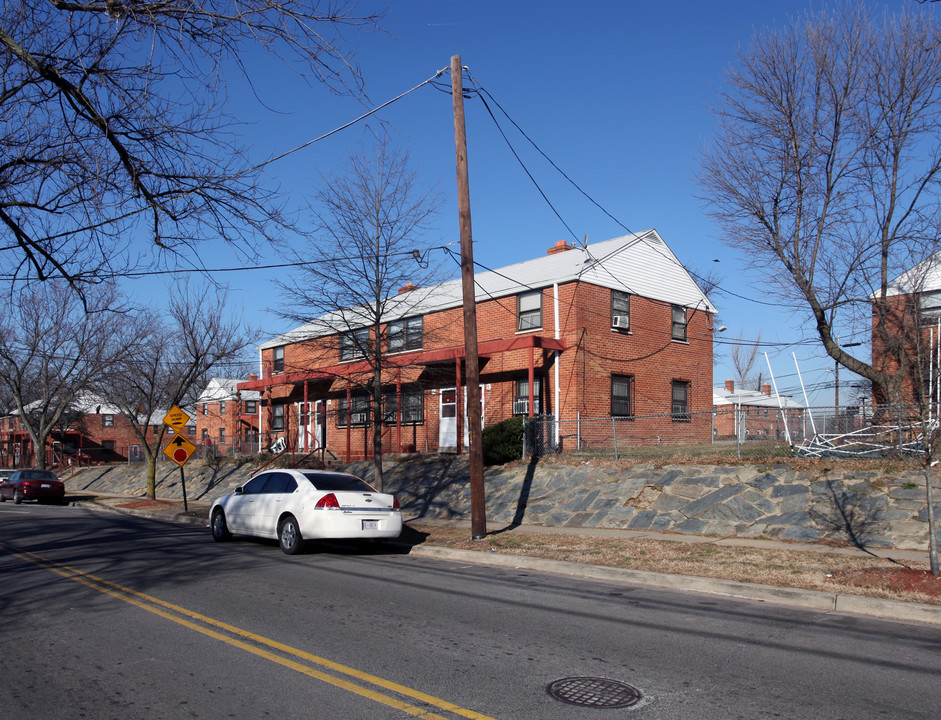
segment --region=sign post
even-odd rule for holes
[[[180,469],[182,493],[183,493],[184,511],[188,513],[188,504],[185,483],[184,465],[196,450],[196,446],[183,434],[182,430],[191,418],[185,411],[174,405],[163,419],[164,423],[174,430],[175,435],[163,450],[163,454],[178,465]]]

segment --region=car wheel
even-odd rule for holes
[[[283,552],[290,555],[298,554],[303,550],[304,544],[304,540],[302,536],[296,520],[293,516],[287,515],[279,521],[278,530],[278,538],[280,546]]]
[[[23,500],[23,495],[18,487],[14,492],[13,500],[15,504],[21,504]]]
[[[229,540],[231,537],[231,533],[228,528],[223,510],[216,510],[213,514],[211,522],[211,530],[213,539],[218,542]]]
[[[2,494],[2,491],[0,491],[0,502],[6,502],[7,499],[5,495]]]

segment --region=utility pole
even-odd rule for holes
[[[470,470],[472,530],[472,539],[483,539],[486,535],[486,514],[483,469],[480,400],[479,367],[473,253],[470,208],[468,168],[462,82],[462,68],[460,55],[453,55],[450,66],[455,133],[458,201],[459,205],[465,358]],[[460,409],[460,398],[456,402]]]

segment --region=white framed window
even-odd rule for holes
[[[525,331],[542,328],[542,291],[533,291],[519,294],[517,297],[517,331]]]
[[[630,331],[630,294],[626,292],[617,290],[611,290],[611,324],[612,328],[623,331]]]
[[[682,341],[687,341],[687,309],[679,305],[672,305],[672,320],[671,335],[673,340]]]

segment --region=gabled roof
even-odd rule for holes
[[[941,290],[941,253],[936,253],[899,275],[888,283],[887,292],[888,297],[919,292],[931,292]],[[875,298],[878,293],[873,293],[870,297]]]
[[[525,291],[545,288],[554,284],[581,281],[665,302],[715,313],[716,309],[656,231],[652,229],[644,232],[628,235],[536,258],[504,267],[475,274],[476,301],[512,296]],[[388,299],[387,321],[411,315],[422,315],[462,306],[462,286],[459,278],[428,288],[422,288]],[[368,323],[367,315],[354,309],[329,314],[277,337],[261,345],[261,350],[334,333],[339,329],[361,327]]]
[[[785,409],[803,409],[804,406],[787,396],[774,394],[770,395],[759,391],[747,390],[736,390],[730,391],[724,387],[713,387],[713,406],[737,405],[763,407],[777,409],[781,406]],[[780,405],[778,399],[780,396]]]
[[[206,387],[199,396],[197,403],[220,401],[221,400],[236,400],[238,393],[238,384],[244,380],[225,378],[212,378]],[[250,390],[241,392],[241,399],[246,400],[260,400],[261,396],[259,392]]]

